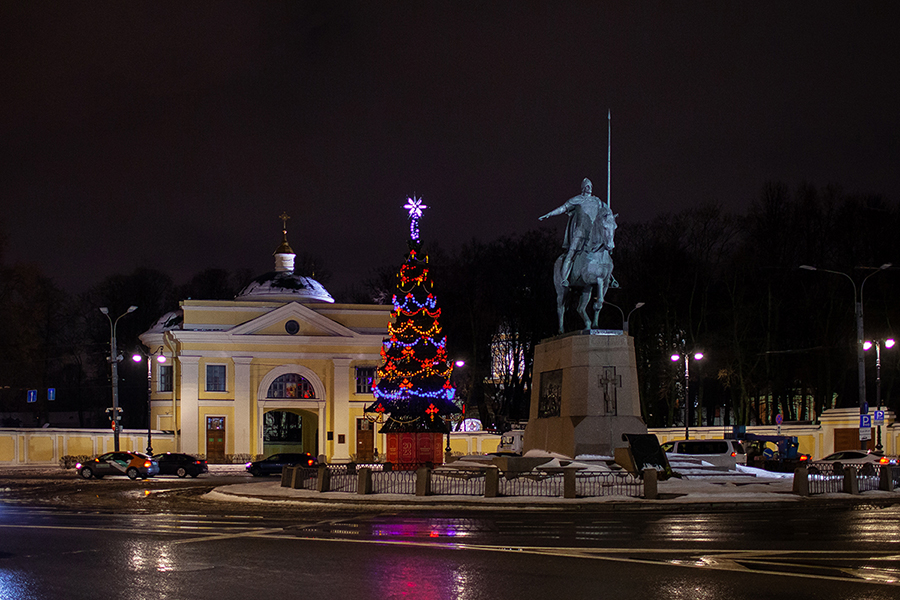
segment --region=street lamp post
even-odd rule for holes
[[[627,317],[622,309],[618,306],[609,302],[604,301],[603,304],[611,306],[619,311],[622,316],[623,324],[623,331],[624,335],[629,335],[629,322],[631,314],[636,310],[644,306],[645,302],[639,302],[628,312]]]
[[[134,311],[139,307],[132,305],[121,315],[114,320],[110,317],[108,307],[100,307],[100,312],[104,314],[108,319],[110,324],[110,354],[109,361],[111,365],[112,393],[112,413],[114,437],[114,450],[119,452],[120,446],[119,442],[120,426],[120,409],[118,403],[118,371],[117,367],[118,363],[123,358],[117,353],[116,332],[117,322],[123,317],[128,314]]]
[[[702,352],[696,352],[692,355],[686,352],[684,355],[677,353],[671,354],[670,361],[677,362],[684,358],[684,412],[685,434],[685,439],[689,439],[689,384],[690,378],[689,367],[690,359],[692,358],[697,361],[705,358]]]
[[[876,349],[876,398],[877,410],[881,410],[881,379],[880,374],[881,368],[880,351],[882,344],[886,348],[892,348],[895,344],[895,340],[891,339],[886,339],[882,340],[867,341],[863,343],[864,350],[869,350],[873,345]],[[876,451],[880,453],[883,449],[881,437],[881,424],[876,429],[877,434]]]
[[[885,263],[864,278],[857,289],[856,281],[847,273],[814,267],[809,265],[800,265],[800,269],[812,271],[819,271],[843,276],[849,280],[853,286],[854,292],[854,300],[857,335],[857,364],[858,378],[859,410],[861,415],[867,414],[864,348],[863,291],[865,282],[874,275],[891,267],[893,263]],[[867,448],[866,440],[860,440],[860,447],[864,452]]]
[[[447,437],[447,444],[445,450],[445,462],[449,462],[452,450],[451,445],[452,415],[446,422],[448,428]],[[465,360],[459,359],[454,362],[454,367],[461,368],[465,366]]]
[[[163,352],[163,347],[159,346],[156,350],[150,353],[145,353],[139,349],[137,353],[132,356],[133,362],[141,362],[145,357],[147,361],[147,413],[148,417],[147,434],[147,454],[152,456],[153,452],[152,445],[152,360],[155,355],[157,361],[162,364],[166,362],[166,358]]]

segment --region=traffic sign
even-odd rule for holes
[[[860,429],[870,429],[872,426],[872,415],[866,414],[860,414]]]
[[[48,388],[47,391],[47,397],[48,401],[55,401],[55,388]]]
[[[885,411],[881,410],[875,410],[874,413],[874,417],[873,421],[875,426],[880,426],[884,425]]]
[[[783,416],[782,414],[778,414],[777,416],[776,414],[775,420],[777,425],[781,425],[783,422]]]
[[[859,437],[860,441],[864,441],[871,440],[872,438],[871,433],[871,429],[867,428],[861,428]]]
[[[29,403],[33,403],[37,402],[37,392],[36,388],[31,390],[27,390],[27,402]]]

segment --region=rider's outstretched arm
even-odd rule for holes
[[[563,214],[567,212],[567,205],[565,204],[556,209],[540,217],[539,216],[539,221],[543,220],[549,217]]]

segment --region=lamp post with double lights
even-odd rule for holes
[[[812,271],[819,271],[843,276],[849,280],[853,286],[854,296],[855,315],[857,334],[857,364],[858,378],[859,410],[861,415],[867,414],[865,374],[864,341],[863,300],[864,283],[874,275],[891,267],[893,263],[885,263],[864,278],[858,287],[856,282],[851,276],[844,272],[818,268],[810,265],[800,265],[800,269]],[[865,452],[867,448],[867,440],[860,440],[860,449]]]
[[[451,435],[453,420],[454,420],[451,414],[445,421],[448,427],[447,438],[447,444],[445,450],[445,462],[449,462],[452,450],[451,449]],[[466,363],[465,360],[459,359],[453,362],[456,368],[460,368],[464,367]],[[463,412],[459,417],[460,421],[464,415],[464,407]]]
[[[881,379],[880,375],[881,367],[880,351],[882,346],[889,349],[895,345],[895,340],[890,338],[881,340],[865,341],[863,345],[864,350],[868,350],[874,346],[876,350],[876,400],[877,410],[881,411]],[[877,432],[876,451],[880,453],[883,449],[881,437],[881,425],[878,425]]]
[[[112,414],[114,437],[114,450],[119,452],[120,416],[121,410],[118,403],[118,371],[117,367],[118,363],[123,357],[117,353],[116,330],[118,321],[126,315],[135,311],[139,307],[132,305],[121,315],[114,320],[112,318],[107,307],[100,307],[99,310],[108,318],[110,325],[110,354],[109,361],[111,365],[112,393],[112,399],[113,405],[111,410]]]
[[[623,333],[628,336],[629,332],[629,321],[632,313],[646,304],[644,302],[640,302],[636,303],[634,307],[626,315],[622,309],[618,306],[614,304],[604,301],[603,304],[608,305],[618,310],[622,316],[623,326]]]
[[[146,358],[147,364],[147,413],[148,417],[147,432],[147,454],[152,456],[153,452],[152,445],[152,362],[155,355],[156,361],[161,364],[166,362],[167,359],[163,353],[163,347],[159,346],[154,352],[146,353],[139,349],[137,353],[132,356],[132,360],[137,363]]]
[[[689,365],[691,359],[698,361],[704,358],[703,352],[699,352],[681,354],[677,353],[673,353],[669,359],[673,362],[679,362],[683,357],[684,363],[684,411],[685,433],[685,439],[689,439],[689,384],[690,378]]]

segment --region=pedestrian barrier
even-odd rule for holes
[[[797,469],[795,475],[794,492],[805,496],[805,491],[810,495],[830,493],[842,493],[857,494],[863,492],[877,490],[893,492],[900,484],[900,465],[879,465],[872,463],[852,464],[812,462],[805,468]],[[798,482],[798,478],[804,478],[807,485],[805,489],[802,483]]]
[[[321,465],[317,467],[289,467],[284,469],[281,486],[323,492],[340,492],[356,494],[447,495],[451,496],[516,497],[557,497],[576,498],[581,497],[622,496],[656,498],[656,477],[642,478],[627,472],[579,472],[572,469],[556,469],[552,472],[532,471],[501,471],[493,466],[486,466],[482,469],[457,469],[447,466],[436,468],[420,467],[416,470],[393,470],[393,465],[387,470],[380,464],[362,466],[352,465]]]

